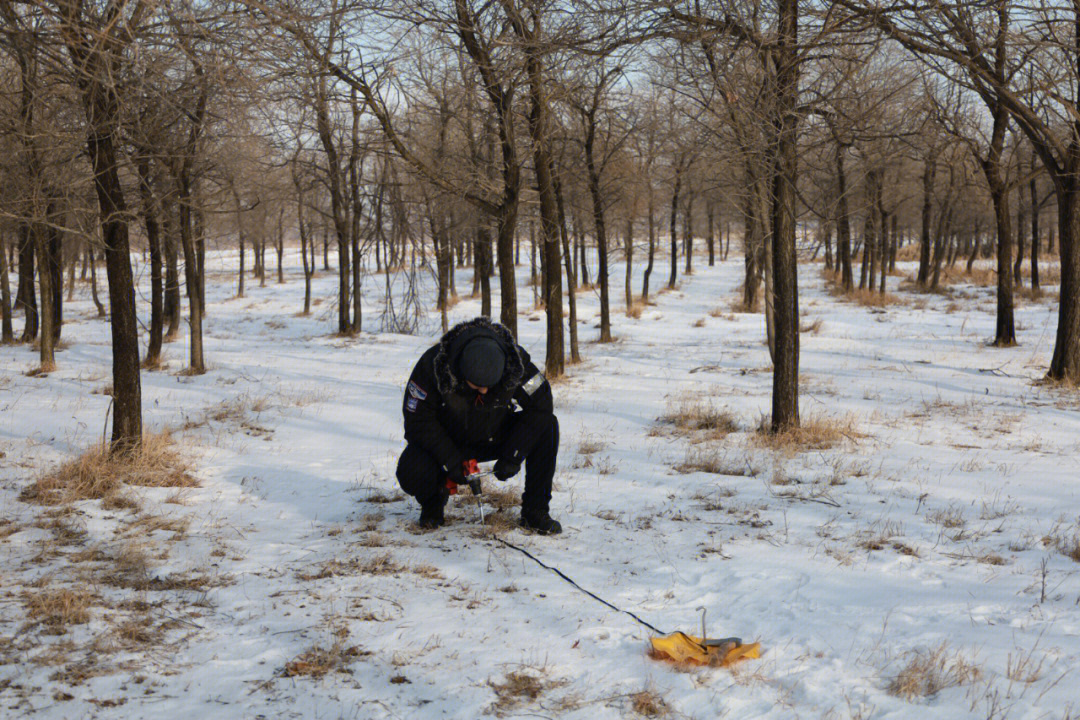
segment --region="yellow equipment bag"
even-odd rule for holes
[[[726,667],[741,659],[760,658],[760,643],[742,644],[738,639],[732,638],[722,641],[717,641],[690,636],[680,631],[669,635],[650,638],[654,656],[675,661],[703,665]]]

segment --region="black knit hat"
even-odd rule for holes
[[[458,363],[460,375],[466,380],[479,387],[491,387],[497,384],[503,374],[506,362],[506,354],[499,342],[495,339],[490,337],[477,337],[467,343],[461,352]]]

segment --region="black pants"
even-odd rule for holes
[[[522,513],[533,516],[548,513],[559,442],[558,422],[554,417],[552,423],[539,439],[524,460],[525,481],[522,502]],[[403,491],[413,496],[423,504],[436,498],[446,482],[446,474],[437,460],[425,450],[410,443],[403,451],[397,466],[397,478]],[[496,459],[500,454],[500,448],[494,447],[484,450],[464,448],[466,456],[482,462]]]

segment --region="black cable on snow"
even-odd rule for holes
[[[528,551],[500,537],[491,531],[490,536],[498,542],[522,554],[532,560],[540,566],[552,572],[581,592],[617,612],[627,615],[643,626],[660,635],[668,635],[631,611],[624,610],[583,587],[556,567],[546,564]]]

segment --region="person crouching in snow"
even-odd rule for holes
[[[444,508],[449,495],[447,479],[457,484],[466,483],[465,469],[470,460],[481,462],[495,460],[494,475],[502,482],[516,475],[524,464],[525,478],[521,512],[521,525],[542,534],[560,534],[562,526],[548,514],[559,438],[550,385],[506,327],[482,316],[455,325],[417,361],[407,384],[403,401],[405,448],[396,467],[400,488],[417,499],[422,509],[418,523],[425,529],[444,525]]]

